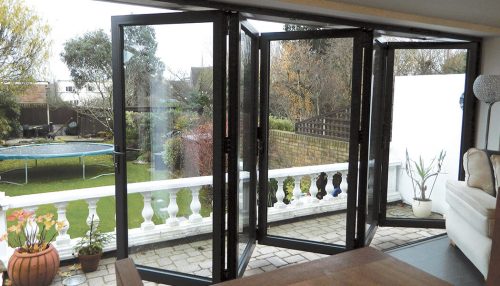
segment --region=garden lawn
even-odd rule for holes
[[[16,185],[0,183],[0,191],[9,196],[15,196],[40,193],[46,193],[50,196],[55,196],[54,192],[110,185],[114,185],[114,175],[108,175],[93,179],[82,180],[82,168],[78,158],[39,159],[35,167],[35,161],[29,161],[28,178],[28,184]],[[72,238],[83,236],[88,229],[86,222],[88,214],[88,206],[85,200],[81,200],[68,203],[67,208],[67,217],[70,227],[68,232]],[[100,227],[102,231],[113,231],[115,227],[115,197],[106,197],[100,199],[97,205],[97,213],[100,219]],[[86,170],[86,177],[90,178],[99,175],[113,172],[111,155],[91,156],[85,158]],[[24,183],[24,161],[14,160],[0,161],[0,173],[12,169],[19,169],[1,174],[1,180]],[[128,198],[128,228],[138,228],[143,221],[141,213],[143,208],[143,199],[141,194],[130,194]],[[149,164],[136,164],[132,162],[127,162],[128,183],[151,180],[152,174]],[[178,192],[177,201],[179,208],[178,217],[190,215],[191,192],[187,189]],[[36,212],[38,216],[49,212],[57,214],[55,205],[40,205]],[[202,216],[208,216],[211,207],[202,202]],[[163,223],[162,219],[155,213],[153,220],[156,224]],[[166,170],[162,174],[166,176]],[[9,214],[14,210],[9,210]]]

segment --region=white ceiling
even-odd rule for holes
[[[302,12],[306,12],[321,15],[340,17],[348,19],[384,24],[397,25],[415,28],[429,29],[481,37],[500,36],[500,0],[251,0],[202,0],[197,3],[224,2],[249,6],[273,8]],[[188,6],[167,4],[168,0],[103,0],[105,1],[142,3],[144,5],[153,5],[173,8],[180,7],[186,8]],[[193,10],[193,6],[187,9]]]
[[[500,1],[496,0],[412,0],[339,0],[338,2],[385,9],[400,12],[420,15],[453,20],[467,22],[495,27],[500,27]]]
[[[227,2],[256,6],[278,8],[297,11],[306,11],[323,15],[336,16],[356,20],[429,29],[465,34],[475,36],[500,36],[500,0],[494,0],[337,0],[333,1],[329,0],[256,0],[252,1],[238,0],[221,0]]]

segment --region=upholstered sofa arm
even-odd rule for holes
[[[495,219],[496,198],[492,196],[480,189],[467,186],[464,181],[449,180],[446,184],[446,201],[453,210],[479,232],[491,238]]]

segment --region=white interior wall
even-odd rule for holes
[[[500,37],[493,38],[485,38],[483,42],[482,51],[482,57],[481,74],[493,75],[492,74],[500,75]],[[488,149],[493,150],[500,150],[500,102],[493,105],[490,123],[490,129],[488,145]],[[475,146],[479,148],[484,148],[485,144],[485,137],[487,113],[487,105],[481,102],[478,106],[476,125],[476,142]]]

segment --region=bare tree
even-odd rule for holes
[[[466,63],[466,50],[442,49],[399,49],[401,50],[396,50],[394,67],[396,76],[420,75],[443,74],[448,74],[465,73]]]
[[[346,39],[323,39],[321,43],[307,40],[284,41],[278,42],[279,48],[274,47],[271,64],[271,88],[270,111],[273,115],[299,121],[310,117],[335,111],[336,109],[346,107],[350,103],[352,68],[352,40]]]

